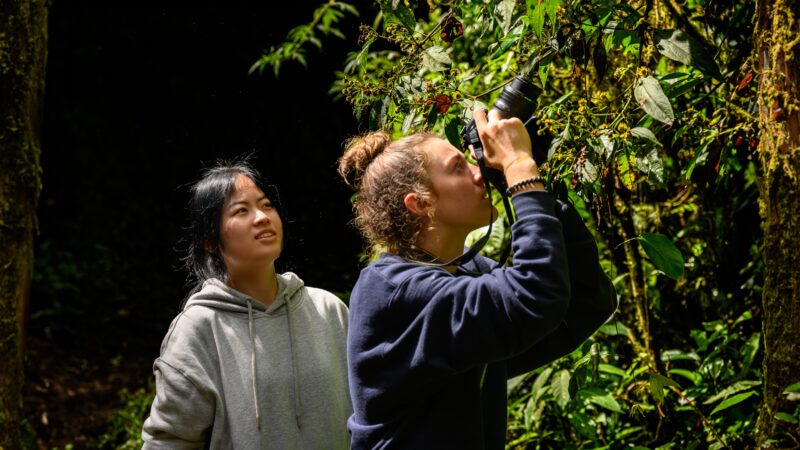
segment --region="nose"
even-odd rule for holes
[[[470,168],[472,172],[472,182],[478,185],[482,185],[483,181],[482,174],[479,167],[474,165],[470,165]]]
[[[269,223],[270,221],[269,216],[263,211],[261,209],[257,209],[255,218],[254,223],[258,224],[259,223]]]

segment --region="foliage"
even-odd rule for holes
[[[123,450],[141,449],[143,445],[141,437],[142,426],[149,412],[155,393],[154,383],[151,379],[147,387],[138,389],[130,393],[126,387],[119,392],[120,400],[123,406],[115,412],[110,421],[108,431],[93,442],[91,446],[95,448],[111,448]]]
[[[758,166],[753,72],[750,67],[752,2],[671,1],[565,0],[406,1],[379,0],[380,11],[371,25],[361,25],[358,50],[351,53],[330,92],[351,104],[356,117],[371,129],[384,129],[398,136],[424,130],[436,131],[458,146],[460,129],[476,107],[486,108],[512,78],[518,74],[543,87],[536,111],[540,131],[554,137],[541,167],[553,191],[565,192],[597,234],[605,270],[612,276],[622,303],[614,322],[572,355],[510,384],[508,448],[670,448],[679,445],[691,448],[727,448],[751,445],[762,376],[760,369],[759,301],[764,267],[759,255],[756,177]],[[509,232],[497,226],[485,251],[496,256]],[[787,423],[797,418],[797,411],[785,411]]]
[[[288,32],[287,41],[276,47],[272,47],[262,55],[260,59],[253,64],[250,69],[251,73],[255,71],[262,73],[266,67],[271,67],[277,77],[281,66],[284,62],[292,60],[306,65],[305,46],[309,43],[321,49],[322,43],[317,33],[344,38],[343,34],[336,26],[347,13],[358,16],[358,11],[350,4],[334,0],[329,0],[314,11],[311,23],[299,25]]]

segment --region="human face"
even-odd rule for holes
[[[426,144],[425,149],[428,153],[429,161],[428,171],[434,196],[433,225],[440,228],[444,231],[457,233],[465,235],[478,227],[488,225],[490,210],[496,215],[494,208],[487,196],[482,177],[478,167],[467,162],[465,155],[443,139],[431,139]]]
[[[274,268],[274,261],[279,257],[282,250],[282,223],[276,210],[261,189],[248,176],[238,175],[234,183],[234,190],[223,206],[220,232],[221,254],[229,273],[257,270],[264,266]]]

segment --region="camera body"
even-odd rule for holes
[[[546,161],[548,150],[553,138],[547,133],[539,136],[538,129],[538,118],[533,116],[538,98],[542,90],[532,83],[517,75],[509,84],[505,86],[492,108],[500,112],[500,116],[504,118],[516,117],[523,121],[531,139],[533,156],[538,166]],[[462,143],[462,148],[466,150],[471,144],[475,157],[479,163],[484,177],[502,193],[508,188],[504,173],[497,169],[486,167],[483,163],[483,147],[473,118],[463,129],[461,133]]]

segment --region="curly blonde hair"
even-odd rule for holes
[[[412,247],[424,224],[425,217],[410,213],[405,206],[404,197],[412,191],[426,196],[431,194],[431,185],[427,170],[429,161],[422,145],[438,136],[428,133],[419,133],[394,141],[386,132],[378,131],[349,139],[345,145],[345,151],[339,162],[338,172],[349,186],[357,192],[354,202],[355,224],[368,243],[374,247],[384,247],[390,253],[398,253],[400,249]]]

